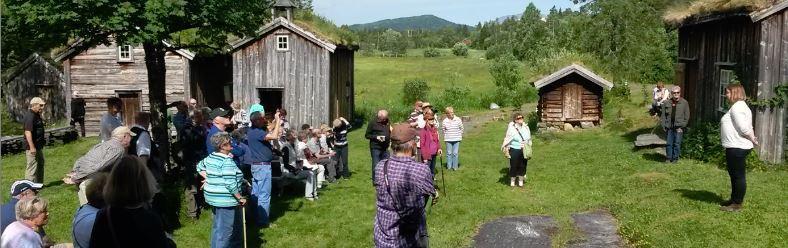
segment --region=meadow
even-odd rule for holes
[[[747,197],[744,210],[738,214],[718,211],[718,202],[727,199],[729,192],[729,179],[726,171],[712,164],[685,159],[676,164],[663,164],[664,158],[652,149],[635,150],[632,145],[635,135],[652,131],[655,122],[643,110],[639,84],[631,86],[632,99],[612,101],[606,110],[609,125],[588,130],[558,133],[539,133],[535,134],[534,157],[528,164],[528,178],[524,188],[510,188],[506,175],[509,164],[498,149],[506,127],[506,121],[481,122],[464,136],[460,150],[460,170],[445,172],[446,193],[427,215],[432,247],[472,247],[472,238],[483,223],[503,216],[548,215],[556,219],[559,227],[553,238],[553,247],[566,247],[578,238],[570,217],[572,213],[605,208],[618,220],[618,231],[631,247],[788,247],[788,220],[785,216],[788,170],[782,169],[749,172]],[[375,191],[370,180],[371,167],[367,141],[363,138],[365,126],[361,126],[350,133],[350,165],[353,175],[351,179],[330,185],[321,192],[320,199],[314,202],[305,200],[300,187],[290,186],[282,196],[272,198],[272,224],[268,229],[250,230],[251,247],[373,247],[372,233],[375,210]],[[357,105],[385,104],[396,101],[403,79],[412,76],[434,79],[436,90],[444,83],[440,79],[455,72],[468,74],[465,81],[476,93],[493,89],[485,65],[477,59],[452,57],[426,58],[414,56],[402,58],[357,57]],[[56,242],[70,242],[70,224],[77,206],[76,187],[61,184],[60,179],[71,167],[74,161],[98,141],[94,138],[86,138],[70,144],[46,148],[46,187],[40,194],[50,201],[50,222],[46,230]],[[211,215],[207,210],[196,222],[187,218],[183,207],[174,236],[179,247],[209,247]],[[24,154],[2,157],[0,189],[8,189],[12,181],[24,175]],[[181,197],[181,189],[176,183],[168,190],[172,196]],[[627,124],[614,127],[615,119],[627,120]],[[473,116],[478,111],[456,110]],[[1,194],[4,203],[9,195]]]

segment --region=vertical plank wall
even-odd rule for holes
[[[784,11],[761,21],[761,37],[759,59],[760,64],[756,99],[767,99],[775,96],[774,88],[780,84],[788,82],[788,48],[786,42],[788,42],[788,34],[785,30],[788,21],[788,17]],[[784,105],[776,108],[760,109],[755,112],[755,130],[760,142],[758,149],[760,158],[773,163],[778,163],[784,161],[784,155],[786,147],[786,135],[788,127],[786,121],[787,116],[786,111],[787,107]]]

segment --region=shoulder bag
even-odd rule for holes
[[[517,132],[521,139],[521,142],[523,146],[523,155],[525,159],[529,159],[532,158],[533,153],[532,146],[528,141],[524,139],[519,129],[515,125],[515,128]]]

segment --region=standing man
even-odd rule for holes
[[[84,121],[86,103],[85,103],[84,99],[78,97],[78,92],[75,91],[72,98],[71,105],[71,119],[70,124],[72,127],[76,127],[75,124],[80,124],[81,137],[85,137],[85,119]]]
[[[115,97],[107,98],[107,112],[101,117],[100,122],[100,138],[102,142],[109,140],[111,137],[112,131],[116,128],[123,125],[118,115],[121,112],[123,103],[120,98]]]
[[[206,148],[206,155],[209,155],[214,152],[214,147],[211,143],[210,138],[213,134],[225,131],[226,127],[231,124],[230,120],[228,116],[230,112],[221,108],[216,108],[210,112],[209,117],[212,122],[209,129],[204,143]]]
[[[271,162],[273,158],[272,142],[278,142],[280,137],[281,121],[278,112],[275,116],[273,128],[269,133],[267,129],[268,124],[261,111],[256,111],[251,114],[250,119],[252,126],[247,133],[247,139],[250,155],[249,157],[251,166],[252,178],[252,194],[256,199],[255,207],[256,206],[257,225],[263,227],[269,224],[271,189]]]
[[[338,173],[340,173],[339,177],[340,176],[347,180],[350,176],[350,171],[348,165],[348,142],[347,135],[349,131],[352,127],[350,123],[343,117],[339,117],[333,121],[333,127],[334,139],[333,143],[336,154],[335,158],[338,164]]]
[[[26,143],[26,171],[25,178],[36,183],[42,183],[44,178],[44,163],[43,148],[46,143],[44,125],[41,116],[45,103],[40,97],[35,97],[30,100],[30,108],[24,115],[23,119],[25,143]]]
[[[432,175],[428,167],[412,159],[417,134],[416,130],[408,124],[400,124],[395,127],[391,134],[393,157],[380,161],[374,170],[375,178],[373,182],[377,193],[376,206],[377,206],[373,236],[376,247],[429,247],[429,239],[427,234],[426,209],[426,197],[437,195],[432,182]]]
[[[200,196],[201,178],[197,173],[196,164],[209,155],[206,152],[206,147],[203,142],[206,140],[207,132],[204,124],[205,120],[204,116],[201,110],[198,109],[191,112],[192,120],[186,122],[183,131],[178,139],[182,142],[184,170],[185,197],[187,202],[186,206],[187,210],[187,216],[195,220],[199,218],[201,204],[200,203]]]
[[[372,160],[372,181],[375,182],[375,167],[379,161],[389,157],[388,151],[387,150],[390,144],[391,128],[389,124],[388,114],[387,110],[379,110],[377,113],[377,117],[369,122],[365,135],[365,136],[370,142],[370,152]]]
[[[191,113],[193,111],[198,109],[198,107],[197,100],[193,98],[190,98],[188,107],[188,111]]]
[[[685,99],[681,97],[681,88],[678,86],[674,86],[671,90],[671,100],[668,102],[664,102],[661,106],[661,124],[667,135],[666,156],[667,157],[665,162],[676,163],[680,155],[680,152],[682,137],[690,118],[690,112],[688,103]]]

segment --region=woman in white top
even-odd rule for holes
[[[725,95],[731,106],[730,108],[721,119],[721,142],[726,151],[726,160],[727,168],[730,178],[732,190],[730,200],[722,203],[721,211],[740,211],[746,190],[746,157],[754,146],[759,145],[753,130],[752,121],[752,112],[745,101],[746,95],[742,84],[732,84],[727,86]]]
[[[529,127],[524,124],[524,118],[522,114],[516,113],[513,116],[513,122],[509,124],[504,140],[502,144],[501,148],[509,158],[510,162],[509,176],[511,179],[510,186],[514,187],[516,180],[518,186],[522,187],[525,179],[527,166],[527,159],[524,159],[523,148],[525,144],[531,145],[531,137]]]
[[[660,81],[659,81],[653,89],[652,107],[651,112],[652,115],[658,115],[660,107],[664,101],[668,100],[670,96],[670,94],[669,90],[664,87],[664,83]]]
[[[459,148],[462,137],[464,130],[463,124],[461,118],[457,117],[454,113],[454,109],[451,107],[446,107],[445,110],[446,115],[442,122],[442,128],[444,135],[444,139],[446,143],[447,168],[450,170],[457,170],[459,162],[458,161],[458,156]]]
[[[18,220],[7,226],[0,238],[0,247],[18,247],[23,248],[44,247],[44,243],[39,233],[48,222],[48,202],[41,198],[37,197],[21,199],[15,206],[15,214]]]

